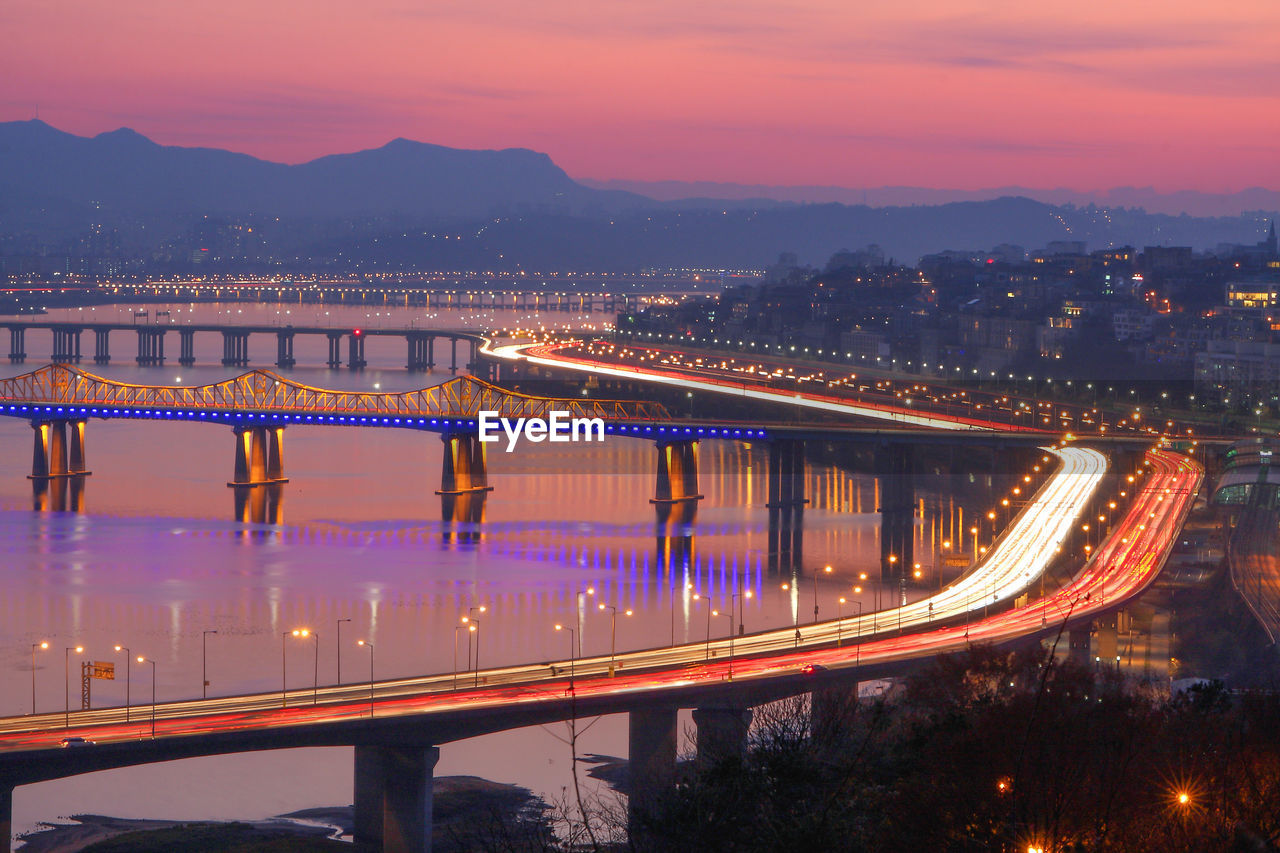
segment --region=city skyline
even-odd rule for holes
[[[1271,152],[1280,124],[1273,81],[1280,12],[1259,2],[1232,9],[1164,8],[1158,17],[1129,2],[1105,10],[1028,9],[1002,2],[960,12],[925,3],[850,9],[817,1],[783,9],[771,4],[590,8],[569,3],[540,7],[534,16],[506,2],[422,11],[379,0],[354,11],[331,5],[317,11],[278,3],[265,10],[244,3],[152,8],[146,3],[55,10],[32,3],[12,4],[3,16],[9,30],[25,34],[0,63],[0,121],[39,117],[72,132],[91,135],[127,125],[163,144],[223,147],[286,163],[379,146],[398,136],[463,148],[525,147],[547,152],[575,178],[724,181],[873,187],[899,184],[967,189],[1010,185],[1088,189],[1125,185],[1220,192],[1279,185],[1280,171]]]

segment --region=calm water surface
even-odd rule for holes
[[[320,683],[368,679],[369,657],[357,638],[374,643],[377,678],[465,669],[478,650],[454,630],[470,606],[485,605],[477,641],[480,666],[567,657],[567,638],[553,623],[578,621],[584,655],[609,652],[610,618],[596,608],[600,600],[635,612],[617,622],[618,650],[703,639],[707,629],[705,605],[688,586],[723,609],[727,589],[752,588],[744,619],[748,631],[812,620],[815,594],[824,619],[835,615],[839,595],[854,601],[853,578],[879,565],[875,478],[812,463],[806,472],[803,555],[795,567],[769,551],[765,447],[708,441],[700,456],[703,500],[688,523],[658,521],[652,504],[655,452],[651,443],[614,437],[595,445],[522,445],[516,453],[489,452],[491,491],[473,523],[448,519],[438,496],[442,444],[435,434],[414,431],[290,426],[285,437],[286,483],[275,507],[247,524],[227,483],[233,469],[232,433],[225,425],[91,420],[86,439],[90,476],[79,498],[36,509],[29,480],[31,429],[24,420],[0,420],[0,715],[31,711],[31,642],[51,643],[36,659],[37,706],[42,712],[64,708],[64,647],[83,644],[89,658],[117,662],[117,681],[94,681],[93,706],[125,704],[124,656],[112,650],[117,643],[156,660],[156,690],[161,701],[200,696],[202,632],[207,630],[209,695],[280,689],[281,632],[308,626],[320,641],[286,641],[289,687],[309,687],[318,661]],[[351,750],[315,749],[190,760],[88,775],[21,788],[15,795],[15,832],[75,812],[166,818],[258,818],[299,808],[351,802]],[[556,796],[569,781],[569,757],[554,728],[537,727],[443,746],[438,774],[474,774]],[[296,339],[294,379],[323,387],[402,390],[445,381],[450,373],[410,374],[404,370],[404,340],[369,338],[364,372],[324,369],[325,339]],[[175,334],[168,367],[137,367],[133,333],[113,335],[114,365],[92,366],[92,336],[84,336],[85,369],[128,382],[189,385],[221,380],[241,371],[220,366],[221,337],[197,336],[197,366],[177,367]],[[960,488],[940,478],[922,485],[916,549],[927,575],[937,581],[944,517],[962,530],[988,494],[981,482]],[[381,308],[332,310],[324,324],[488,328],[551,322],[600,323],[600,316],[439,315]],[[234,317],[255,323],[271,322],[290,306],[166,306],[178,322]],[[604,718],[580,740],[580,751],[626,755],[626,719]],[[0,365],[0,375],[15,375],[45,364],[52,345],[46,332],[28,331],[26,365]],[[249,342],[255,365],[272,366],[275,338],[263,334]],[[150,671],[133,664],[131,696],[135,703],[150,697]],[[131,316],[133,308],[96,308],[96,318]],[[305,306],[296,324],[317,323],[317,308]],[[871,611],[878,591],[868,585],[861,601]],[[70,693],[76,701],[78,669],[73,655]]]

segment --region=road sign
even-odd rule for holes
[[[970,557],[962,555],[951,555],[944,557],[943,561],[946,566],[951,567],[959,567],[964,568],[970,566]]]
[[[113,662],[94,661],[92,664],[91,677],[97,679],[114,680],[115,666]]]

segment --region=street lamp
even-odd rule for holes
[[[207,677],[207,636],[210,634],[218,634],[217,630],[204,630],[202,633],[202,698],[207,698],[207,688],[209,684]]]
[[[64,727],[69,729],[69,655],[73,650],[76,654],[80,654],[85,651],[82,646],[64,647],[64,688],[65,700]]]
[[[37,649],[46,650],[49,648],[48,641],[37,643],[31,643],[31,661],[32,683],[32,715],[36,714],[36,676],[35,653]]]
[[[569,691],[572,695],[574,691],[575,662],[576,658],[575,653],[575,632],[573,628],[569,628],[561,624],[557,623],[553,628],[557,631],[567,631],[570,638],[570,670]]]
[[[287,637],[304,638],[312,635],[309,629],[304,628],[282,632],[282,708],[287,707],[287,679],[286,675],[287,647]]]
[[[151,737],[155,739],[156,715],[156,661],[138,655],[137,662],[142,663],[150,663],[152,668],[151,727]]]
[[[356,645],[367,647],[369,651],[369,691],[370,713],[371,719],[374,715],[374,645],[363,640],[359,640]]]
[[[342,683],[341,674],[341,624],[345,622],[351,622],[352,618],[340,618],[336,620],[336,684],[340,687]]]
[[[753,591],[749,589],[731,594],[731,607],[730,618],[732,619],[737,599],[740,598],[749,599],[753,597]],[[744,620],[745,616],[745,600],[739,612],[738,633],[743,635],[745,632]],[[731,637],[732,635],[732,623],[731,625]]]
[[[598,609],[603,610],[607,609],[611,611],[611,652],[610,659],[609,676],[613,677],[615,670],[616,646],[616,619],[618,610],[615,605],[606,604],[602,602],[598,604]],[[624,610],[624,615],[629,616],[634,615],[631,609]]]
[[[470,624],[468,617],[463,617],[463,622],[468,624],[455,626],[454,631],[453,658],[453,689],[457,690],[457,678],[458,672],[457,661],[458,639],[458,632],[464,629],[473,632],[477,630],[474,624]],[[470,667],[470,637],[469,637],[468,660],[468,670]]]
[[[126,723],[130,718],[130,706],[131,666],[132,658],[130,649],[121,645],[114,645],[115,651],[124,653],[126,662]]]

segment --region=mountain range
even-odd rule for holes
[[[572,179],[545,154],[525,149],[461,150],[397,138],[379,148],[288,165],[218,149],[162,146],[126,128],[89,137],[76,136],[34,120],[0,123],[0,254],[64,251],[85,244],[84,233],[114,232],[113,251],[142,256],[209,239],[208,219],[252,222],[270,250],[255,250],[264,263],[327,265],[357,262],[364,268],[479,269],[630,269],[661,266],[755,268],[769,264],[782,251],[795,251],[804,262],[819,264],[837,250],[875,243],[902,262],[942,249],[985,249],[1004,242],[1038,248],[1053,240],[1086,240],[1092,248],[1110,245],[1191,245],[1202,250],[1222,242],[1252,243],[1263,238],[1268,213],[1198,217],[1152,213],[1137,208],[1081,206],[1017,196],[971,200],[940,195],[938,204],[799,203],[776,188],[715,184],[665,185],[652,196],[633,191],[650,185],[616,184],[593,186]]]

